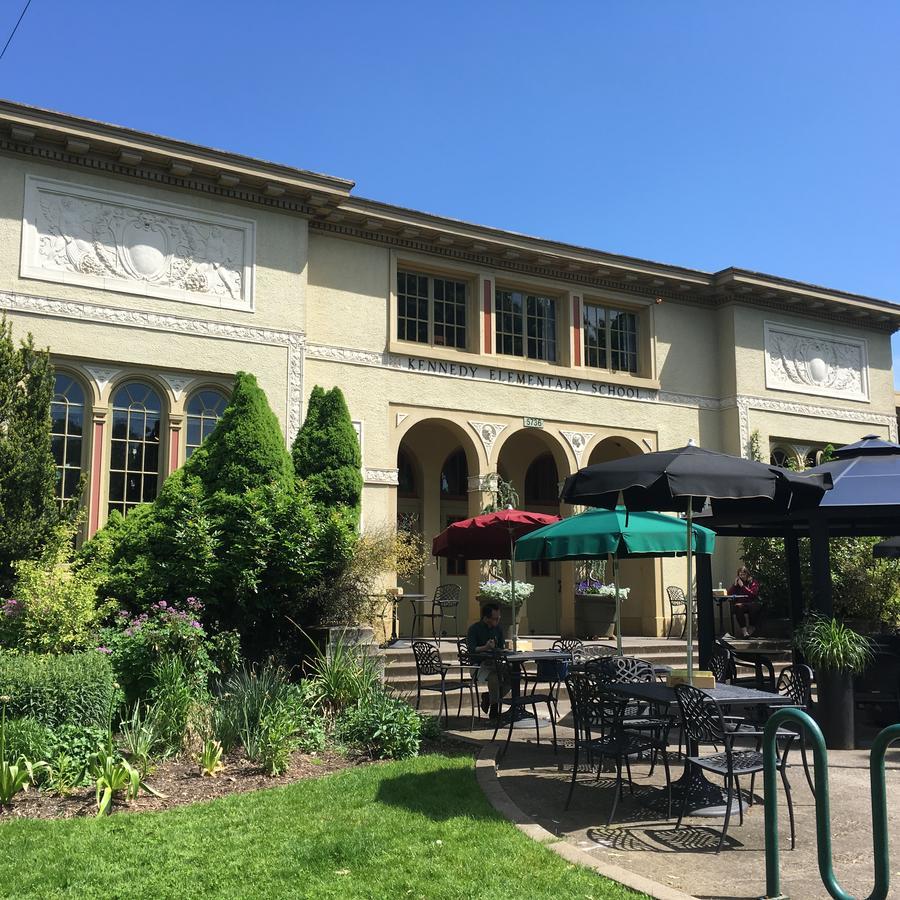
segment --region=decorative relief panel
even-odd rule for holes
[[[792,326],[786,326],[766,321],[765,335],[766,387],[771,389],[865,401],[869,400],[867,372],[867,345],[865,340],[843,337]]]
[[[577,463],[580,465],[582,455],[591,438],[593,437],[595,433],[589,432],[581,432],[560,430],[560,433],[569,444],[575,457]]]
[[[365,484],[372,484],[391,485],[395,486],[399,485],[399,470],[396,468],[379,468],[365,467],[363,470],[363,476]]]
[[[480,439],[484,448],[485,454],[488,461],[490,460],[493,447],[501,432],[507,428],[506,424],[498,423],[492,423],[469,421],[468,423],[473,429]]]
[[[499,477],[499,473],[490,473],[482,476],[469,476],[467,480],[467,488],[468,492],[494,492],[498,489]]]
[[[87,365],[86,369],[96,383],[98,390],[98,394],[101,395],[106,387],[116,376],[120,370],[117,368]]]
[[[255,224],[250,220],[219,214],[209,214],[173,204],[58,181],[27,176],[21,262],[21,276],[252,312]]]

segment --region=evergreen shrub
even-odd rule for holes
[[[94,650],[62,655],[0,652],[0,696],[8,697],[7,712],[11,718],[29,717],[51,728],[68,723],[84,726],[106,727],[113,710],[117,707],[120,697],[112,666],[107,656]]]

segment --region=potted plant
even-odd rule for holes
[[[524,612],[525,600],[534,592],[534,585],[530,583],[515,581],[515,612],[513,608],[513,583],[498,579],[491,579],[480,582],[479,591],[482,602],[494,601],[500,605],[501,617],[501,624],[508,635],[517,615],[520,619]]]
[[[795,634],[794,644],[815,671],[817,690],[816,716],[828,749],[854,749],[854,713],[853,676],[862,672],[870,665],[874,657],[870,640],[837,620],[819,615],[811,615],[805,619]]]
[[[614,584],[607,585],[591,576],[576,584],[575,590],[576,608],[575,607],[577,633],[589,637],[611,638],[615,635],[616,591]],[[630,588],[619,587],[620,600],[627,599]]]

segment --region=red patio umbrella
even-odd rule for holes
[[[439,557],[470,559],[514,559],[514,543],[519,537],[544,526],[559,521],[559,516],[509,508],[480,515],[453,523],[433,539],[432,555]],[[511,568],[514,625],[513,638],[514,649],[517,645],[517,618],[515,614],[515,583],[514,572]]]

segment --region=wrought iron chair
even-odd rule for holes
[[[721,638],[716,638],[713,646],[722,648],[730,654],[732,671],[730,683],[742,685],[747,685],[751,684],[759,690],[774,692],[776,688],[776,681],[773,663],[769,657],[761,653],[750,651],[740,651],[727,641]],[[741,674],[741,668],[754,670],[752,675]]]
[[[473,694],[475,701],[472,705],[472,719],[470,730],[474,730],[476,714],[480,722],[482,718],[482,711],[478,701],[478,692],[477,675],[480,665],[474,661],[469,651],[466,639],[457,638],[457,654],[459,666],[463,673],[468,672],[471,680]],[[461,714],[462,692],[460,693],[457,717]]]
[[[459,668],[459,664],[446,663],[442,659],[438,648],[429,641],[413,641],[413,651],[415,660],[417,681],[416,710],[420,707],[422,692],[429,691],[441,693],[441,707],[444,711],[445,725],[450,721],[447,700],[447,692],[460,691],[460,712],[463,691],[468,690],[474,708],[477,702],[473,679],[461,669],[459,677],[448,677],[451,669]],[[439,682],[427,682],[422,679],[433,676],[439,676]]]
[[[686,776],[691,765],[725,778],[726,806],[723,827],[716,850],[720,851],[728,829],[735,791],[738,798],[739,824],[743,825],[743,807],[741,803],[739,776],[763,771],[763,754],[757,750],[734,748],[734,741],[741,733],[738,720],[723,715],[718,703],[702,690],[691,685],[679,684],[675,688],[676,697],[681,711],[682,727],[688,742],[688,751],[685,761]],[[787,746],[779,761],[779,769],[787,800],[790,825],[791,849],[795,848],[795,823],[790,786],[786,773]],[[700,756],[698,748],[702,745],[724,746],[723,752]],[[680,827],[686,810],[689,792],[684,790],[676,828]]]
[[[603,681],[613,683],[655,683],[656,677],[652,663],[646,660],[629,656],[602,657],[596,665]],[[658,738],[667,733],[671,726],[671,717],[650,704],[631,699],[625,703],[622,713],[624,727],[631,730],[648,731]],[[656,761],[656,754],[654,754],[649,775],[653,773]]]
[[[612,694],[607,689],[608,683],[596,666],[591,666],[584,670],[571,672],[565,681],[571,702],[575,736],[573,769],[565,809],[569,808],[577,778],[580,759],[585,755],[589,766],[595,765],[595,759],[613,758],[616,765],[616,779],[613,800],[607,823],[611,825],[623,786],[622,772],[623,764],[626,770],[630,789],[633,794],[630,758],[649,751],[654,756],[660,752],[665,767],[668,802],[667,818],[671,818],[671,781],[667,750],[668,736],[667,731],[661,736],[630,730],[625,723],[625,710],[629,702]],[[600,775],[600,765],[598,761],[597,780]]]
[[[549,684],[548,691],[552,695],[557,717],[559,717],[558,699],[561,686],[564,682],[569,670],[570,662],[566,660],[537,661],[535,671],[526,671],[526,689],[530,687],[533,694],[539,684]],[[568,653],[571,657],[571,663],[578,664],[584,661],[584,645],[581,640],[572,638],[561,638],[554,641],[550,649]]]
[[[458,619],[457,615],[461,597],[461,587],[456,584],[442,584],[435,589],[430,613],[418,612],[414,609],[413,623],[411,634],[415,634],[416,620],[428,618],[432,620],[432,631],[433,639],[440,641],[444,634],[443,627],[444,619],[453,619],[455,624],[454,631],[458,631]]]
[[[718,683],[732,683],[735,677],[734,651],[729,645],[719,640],[715,640],[708,664],[708,668]]]
[[[505,699],[501,698],[497,711],[502,714],[504,703],[508,706],[509,729],[506,741],[499,755],[500,759],[505,755],[512,737],[512,732],[518,715],[528,707],[531,707],[535,725],[536,741],[540,745],[540,725],[537,714],[537,704],[546,704],[552,729],[554,754],[558,751],[553,696],[549,693],[532,693],[514,690],[513,696]],[[517,671],[513,671],[513,665],[502,655],[497,655],[493,659],[500,684],[514,685],[521,682],[521,677]],[[498,716],[491,741],[496,740],[502,719]]]
[[[670,620],[667,635],[667,639],[671,638],[674,622],[676,617],[680,617],[684,619],[681,635],[682,637],[686,629],[686,600],[684,592],[680,587],[674,586],[667,586],[666,591],[668,599],[670,612]]]
[[[811,688],[813,673],[810,667],[802,664],[787,665],[781,672],[777,682],[777,694],[791,698],[791,706],[806,711],[811,708]],[[788,735],[796,737],[799,732],[799,742],[804,771],[809,788],[815,798],[815,787],[807,756],[805,729],[794,730],[787,726],[778,729],[776,736],[782,738]],[[763,730],[769,715],[777,709],[784,708],[784,705],[775,705],[763,709],[758,719],[742,727],[738,733],[747,736],[757,736],[756,750],[761,750]],[[754,780],[752,776],[751,781],[751,796],[753,792]],[[784,752],[785,758],[791,745],[789,743]]]

